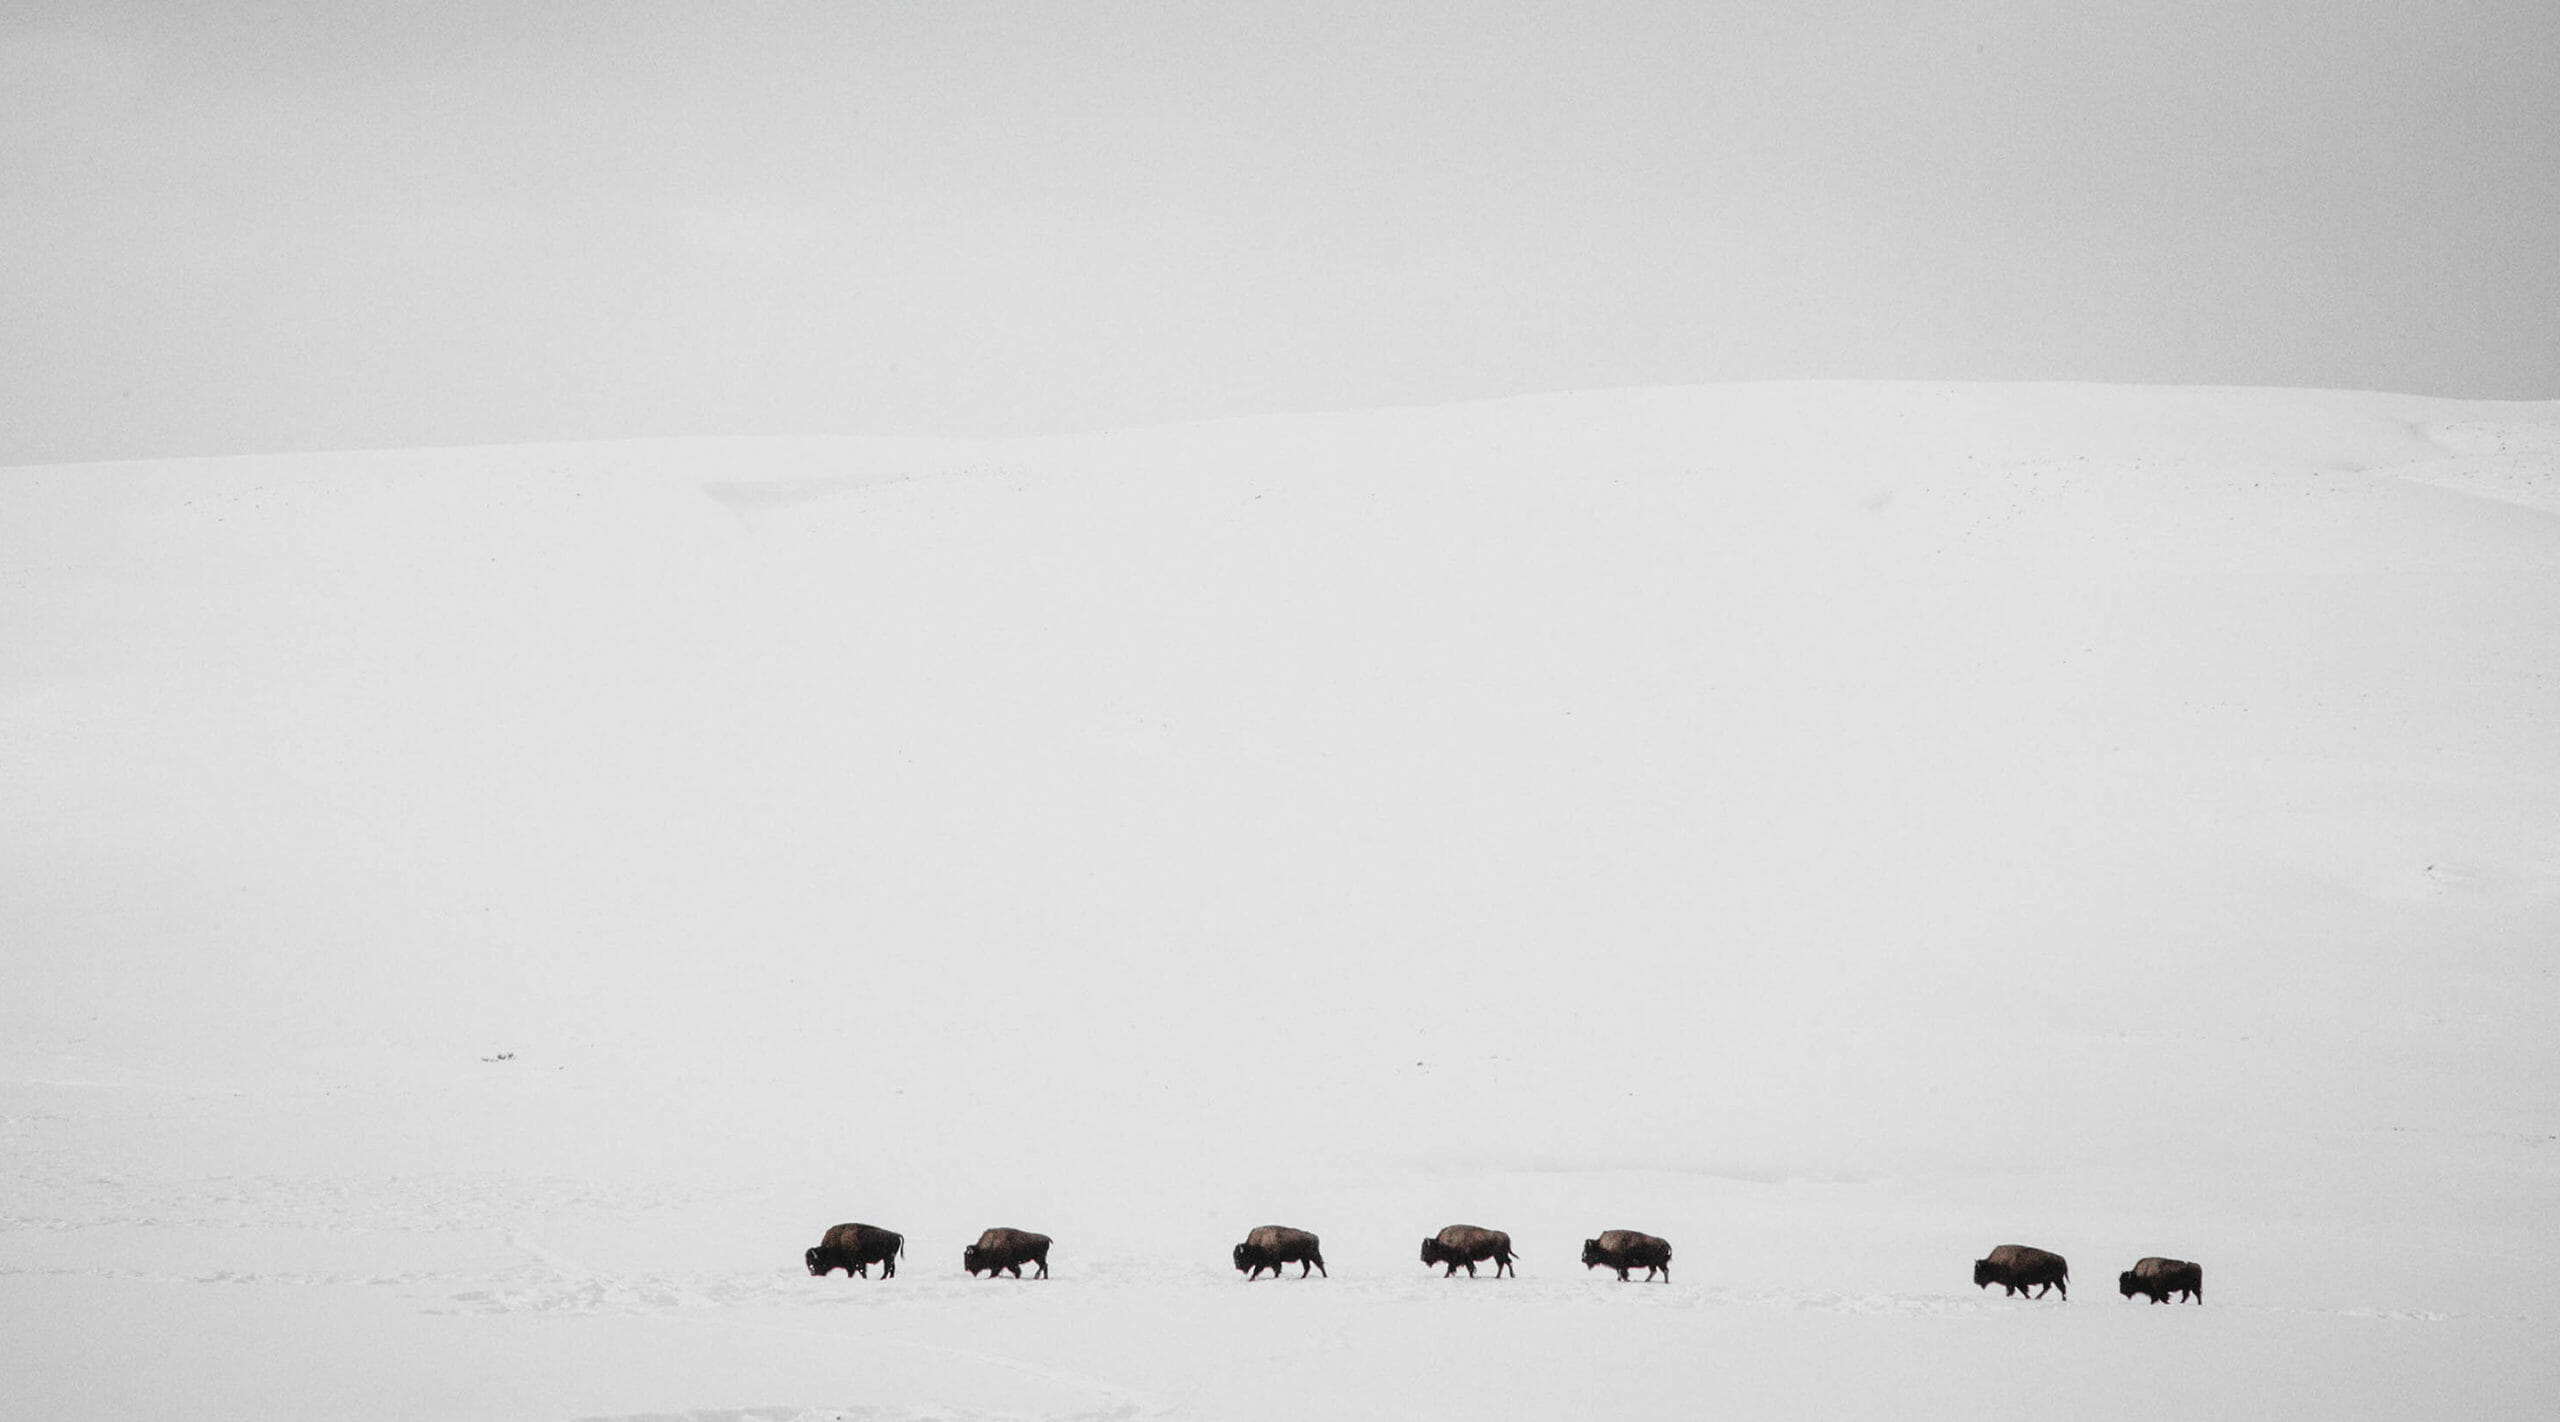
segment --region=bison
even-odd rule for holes
[[[2143,1258],[2131,1269],[2120,1273],[2119,1285],[2122,1296],[2129,1299],[2138,1293],[2148,1295],[2154,1304],[2169,1302],[2172,1295],[2201,1304],[2202,1272],[2199,1264],[2154,1256]]]
[[[2064,1300],[2068,1298],[2068,1265],[2063,1257],[2041,1249],[2005,1243],[1995,1248],[1988,1257],[1974,1261],[1974,1281],[1979,1288],[2000,1283],[2008,1296],[2016,1296],[2033,1287],[2038,1291],[2030,1297],[2040,1298],[2058,1288]]]
[[[810,1275],[823,1277],[837,1267],[845,1269],[849,1277],[868,1277],[868,1266],[873,1263],[881,1264],[883,1279],[895,1277],[897,1259],[903,1255],[903,1237],[899,1233],[862,1223],[845,1223],[829,1228],[819,1245],[807,1250],[804,1257]]]
[[[1048,1236],[1009,1228],[991,1228],[983,1232],[977,1243],[964,1250],[964,1269],[974,1277],[982,1270],[991,1278],[1001,1271],[1009,1271],[1017,1279],[1022,1278],[1022,1264],[1031,1263],[1038,1266],[1037,1278],[1049,1278],[1047,1258],[1051,1240]]]
[[[1453,1277],[1461,1264],[1472,1277],[1476,1276],[1476,1263],[1489,1258],[1495,1262],[1497,1279],[1507,1271],[1516,1277],[1510,1238],[1505,1232],[1464,1225],[1452,1225],[1422,1243],[1420,1258],[1425,1265],[1440,1264],[1447,1266],[1444,1277]]]
[[[1262,1226],[1251,1230],[1246,1241],[1234,1247],[1233,1258],[1235,1269],[1248,1272],[1249,1282],[1267,1268],[1277,1279],[1285,1262],[1301,1262],[1301,1278],[1307,1277],[1310,1271],[1325,1272],[1318,1236],[1305,1231],[1281,1226]]]
[[[1647,1270],[1647,1281],[1654,1281],[1657,1271],[1661,1280],[1669,1281],[1668,1266],[1673,1253],[1670,1244],[1661,1238],[1630,1230],[1608,1230],[1595,1239],[1585,1240],[1581,1261],[1588,1267],[1610,1267],[1615,1269],[1621,1282],[1629,1281],[1631,1269],[1641,1267]]]

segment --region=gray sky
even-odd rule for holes
[[[1274,410],[1369,406],[1582,386],[1802,376],[2340,385],[2471,396],[2560,397],[2560,5],[2548,0],[1755,0],[1718,4],[585,3],[136,3],[16,0],[0,12],[0,462],[694,433],[1019,433]]]

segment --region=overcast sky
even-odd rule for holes
[[[2560,4],[2547,0],[1745,0],[1728,3],[632,3],[13,0],[0,10],[0,462],[694,433],[1022,433],[1277,410],[1358,407],[1572,387],[1802,376],[2338,385],[2502,398],[2560,396]]]

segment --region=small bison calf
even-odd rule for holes
[[[1447,1266],[1444,1277],[1452,1277],[1461,1264],[1473,1278],[1477,1262],[1490,1259],[1496,1264],[1496,1278],[1508,1272],[1516,1277],[1510,1238],[1505,1232],[1464,1225],[1454,1225],[1443,1229],[1438,1235],[1422,1242],[1420,1260],[1427,1265],[1440,1264]]]
[[[964,1269],[974,1277],[982,1271],[991,1278],[1001,1271],[1009,1271],[1017,1279],[1021,1278],[1023,1263],[1037,1264],[1037,1278],[1049,1278],[1047,1258],[1052,1240],[1045,1235],[1008,1228],[992,1228],[983,1232],[978,1242],[964,1249]]]
[[[821,1278],[839,1266],[851,1277],[868,1277],[868,1266],[874,1262],[882,1265],[882,1279],[895,1277],[897,1259],[903,1255],[903,1237],[899,1233],[861,1223],[845,1223],[829,1228],[819,1245],[806,1250],[804,1257],[810,1275]]]
[[[1281,1226],[1262,1226],[1251,1230],[1246,1241],[1235,1246],[1233,1256],[1235,1269],[1248,1272],[1249,1282],[1267,1268],[1277,1279],[1285,1262],[1301,1262],[1301,1278],[1307,1277],[1310,1271],[1325,1272],[1318,1236],[1305,1231]]]
[[[2155,1257],[2142,1258],[2132,1269],[2120,1273],[2119,1285],[2122,1296],[2129,1299],[2138,1294],[2148,1295],[2154,1304],[2169,1302],[2172,1295],[2201,1304],[2202,1274],[2200,1265],[2187,1261]]]
[[[1595,1239],[1585,1240],[1581,1261],[1588,1267],[1614,1267],[1621,1282],[1629,1281],[1632,1268],[1647,1269],[1647,1281],[1653,1281],[1658,1273],[1661,1280],[1668,1281],[1672,1248],[1666,1240],[1640,1232],[1625,1230],[1608,1230]]]
[[[1975,1261],[1974,1281],[1979,1288],[2000,1283],[2010,1297],[2019,1295],[2031,1288],[2038,1290],[2031,1297],[2039,1298],[2057,1289],[2067,1302],[2068,1265],[2063,1257],[2041,1249],[2005,1243],[1995,1248],[1988,1257]]]

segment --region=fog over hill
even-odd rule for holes
[[[15,1339],[0,1411],[27,1417],[1559,1416],[1971,1416],[2001,1400],[2084,1416],[2539,1416],[2560,1387],[2560,522],[2560,405],[2283,390],[1815,383],[1618,391],[1006,441],[684,440],[0,469],[0,1311]],[[1456,1220],[1509,1229],[1523,1252],[1516,1282],[1426,1277],[1414,1241]],[[2011,1302],[1969,1286],[1971,1260],[2011,1239],[2071,1256],[2073,1301]],[[808,1279],[799,1251],[853,1219],[906,1231],[896,1280]],[[1225,1251],[1275,1221],[1323,1234],[1331,1279],[1243,1285]],[[1616,1226],[1672,1238],[1675,1282],[1627,1287],[1575,1263],[1581,1239]],[[1056,1236],[1053,1280],[961,1278],[960,1247],[997,1223]],[[2133,1308],[2112,1281],[2146,1253],[2204,1262],[2205,1309]]]

